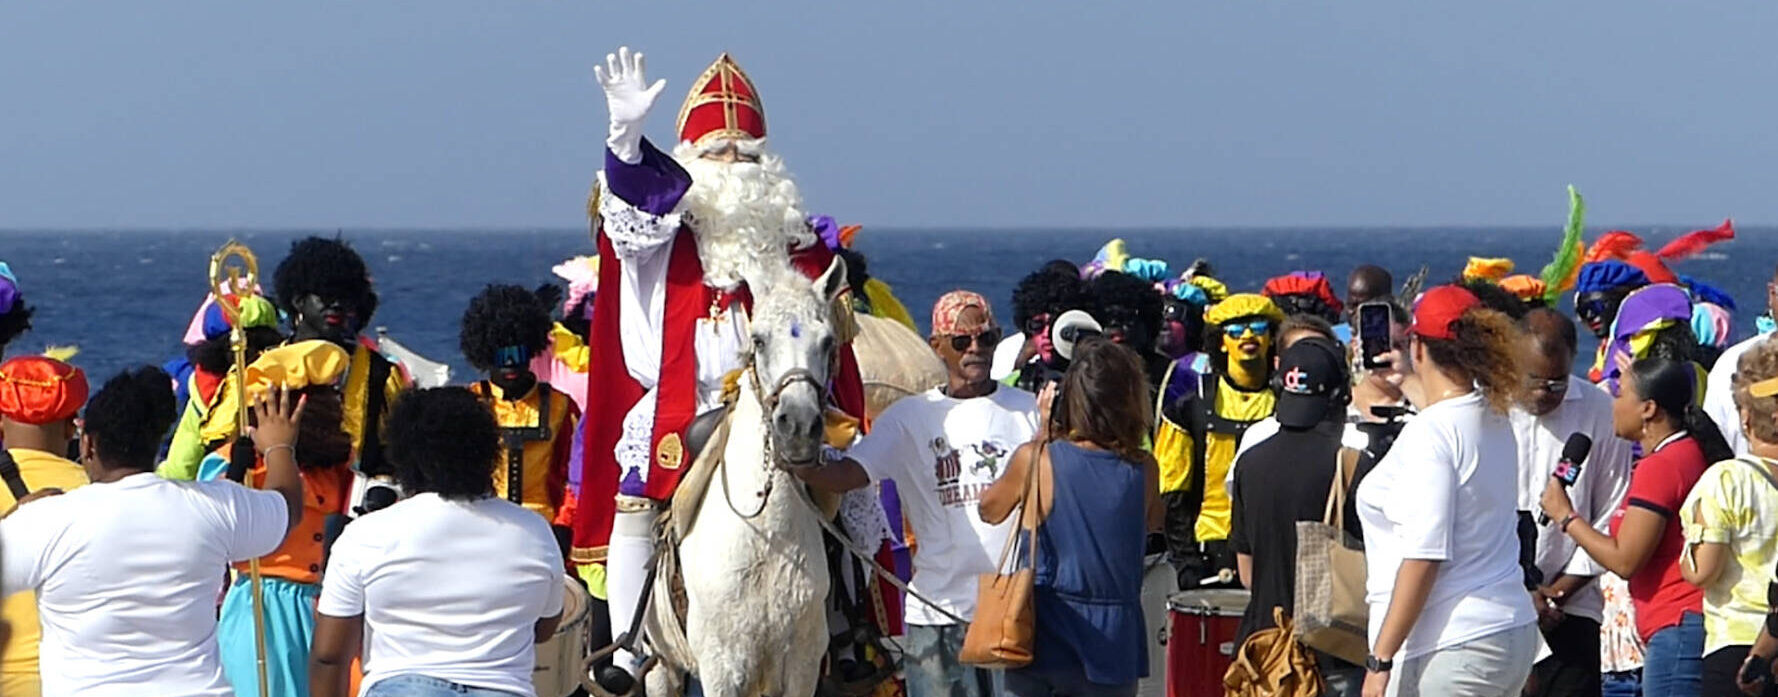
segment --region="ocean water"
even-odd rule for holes
[[[1052,258],[1087,261],[1108,238],[1123,237],[1133,255],[1166,260],[1180,270],[1197,258],[1208,258],[1233,290],[1256,290],[1268,277],[1299,269],[1324,270],[1342,292],[1345,275],[1357,264],[1377,263],[1393,270],[1399,281],[1426,264],[1432,283],[1455,277],[1469,255],[1508,257],[1533,274],[1548,261],[1561,230],[1550,229],[1444,228],[1081,230],[930,229],[926,230],[864,229],[857,242],[872,274],[890,284],[921,323],[938,295],[956,288],[974,289],[989,298],[1003,322],[1010,323],[1010,293],[1019,279]],[[0,260],[10,263],[36,313],[33,330],[7,349],[9,354],[40,351],[45,345],[76,344],[82,349],[76,360],[98,381],[131,364],[159,364],[181,352],[179,341],[191,316],[207,291],[207,257],[232,235],[226,231],[130,231],[82,232],[0,231]],[[519,230],[485,231],[369,230],[336,231],[365,256],[382,302],[371,322],[426,356],[451,364],[457,376],[470,376],[457,345],[458,320],[469,299],[486,283],[505,282],[531,286],[556,280],[549,269],[564,258],[594,252],[585,230]],[[1738,237],[1678,266],[1679,271],[1722,286],[1743,304],[1735,322],[1742,336],[1750,333],[1778,256],[1778,228],[1743,228]],[[255,251],[266,279],[294,240],[310,234],[335,235],[336,230],[247,232],[235,235]],[[1687,231],[1679,228],[1637,228],[1653,247]]]

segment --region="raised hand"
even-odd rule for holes
[[[595,75],[606,94],[610,125],[607,143],[613,154],[625,162],[633,164],[640,161],[641,125],[665,86],[665,80],[657,80],[651,85],[646,80],[644,55],[639,52],[632,53],[628,47],[621,47],[616,54],[607,55],[604,66],[594,66]]]

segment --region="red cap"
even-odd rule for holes
[[[62,421],[75,415],[87,399],[89,387],[84,372],[64,362],[41,356],[21,356],[0,364],[0,415],[21,423],[39,425]]]
[[[1453,338],[1452,327],[1468,310],[1481,306],[1481,301],[1467,289],[1454,285],[1444,285],[1428,290],[1415,304],[1411,332],[1423,338],[1446,340]]]

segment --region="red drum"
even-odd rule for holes
[[[1170,621],[1167,642],[1166,684],[1168,697],[1220,697],[1224,695],[1223,678],[1232,662],[1239,623],[1249,601],[1250,592],[1240,589],[1181,591],[1171,596],[1168,603]]]

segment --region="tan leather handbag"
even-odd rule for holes
[[[1281,607],[1273,607],[1276,627],[1257,631],[1250,635],[1237,651],[1223,679],[1226,697],[1320,697],[1325,686],[1318,672],[1314,655],[1293,638],[1291,622]]]
[[[1366,600],[1366,565],[1364,551],[1348,546],[1343,526],[1345,494],[1356,466],[1357,452],[1342,447],[1328,496],[1323,522],[1297,522],[1297,571],[1294,590],[1294,637],[1303,644],[1351,663],[1362,665],[1369,650],[1367,633],[1369,606]]]
[[[1009,536],[997,566],[997,573],[979,575],[975,613],[965,635],[959,658],[961,663],[988,669],[1010,669],[1026,666],[1032,661],[1035,638],[1034,580],[1039,512],[1038,494],[1039,468],[1049,465],[1048,446],[1046,442],[1027,471],[1025,484],[1016,513],[1021,524]],[[1017,564],[1012,554],[1021,532],[1028,532],[1028,565],[1006,572],[1009,558]]]

